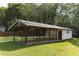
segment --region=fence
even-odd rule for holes
[[[37,36],[30,36],[28,35],[27,37],[27,33],[22,31],[18,32],[0,32],[0,42],[5,42],[12,41],[19,44],[25,44],[29,45],[34,44],[44,43],[51,42],[55,41],[55,37],[54,39],[55,36],[41,36],[43,35]]]
[[[20,32],[0,32],[0,36],[14,36],[14,34],[15,33],[15,35],[23,35],[24,37],[25,32],[22,31]]]

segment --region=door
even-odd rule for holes
[[[62,31],[58,31],[58,40],[62,40]]]

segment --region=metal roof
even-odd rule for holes
[[[15,22],[8,30],[15,25],[18,21],[22,23],[26,26],[31,26],[44,28],[55,29],[68,30],[72,30],[72,29],[64,27],[56,26],[57,25],[52,25],[40,23],[29,21],[23,20],[19,20]]]
[[[49,28],[56,29],[60,29],[71,30],[70,28],[61,27],[59,26],[46,24],[34,22],[30,21],[20,20],[20,22],[27,26],[32,26],[36,27]]]

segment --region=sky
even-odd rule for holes
[[[0,6],[8,7],[7,6],[7,4],[10,3],[79,3],[79,0],[0,0]]]
[[[0,6],[7,7],[7,4],[9,3],[0,3]]]

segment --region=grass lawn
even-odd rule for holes
[[[53,43],[45,44],[38,45],[30,46],[19,45],[12,42],[10,41],[12,41],[12,37],[0,37],[0,55],[4,55],[2,56],[7,55],[8,55],[12,56],[10,55],[14,56],[12,55],[21,56],[19,55],[24,56],[70,56],[74,55],[75,56],[79,56],[79,38],[74,38],[71,40],[69,40],[61,42],[57,42]]]

